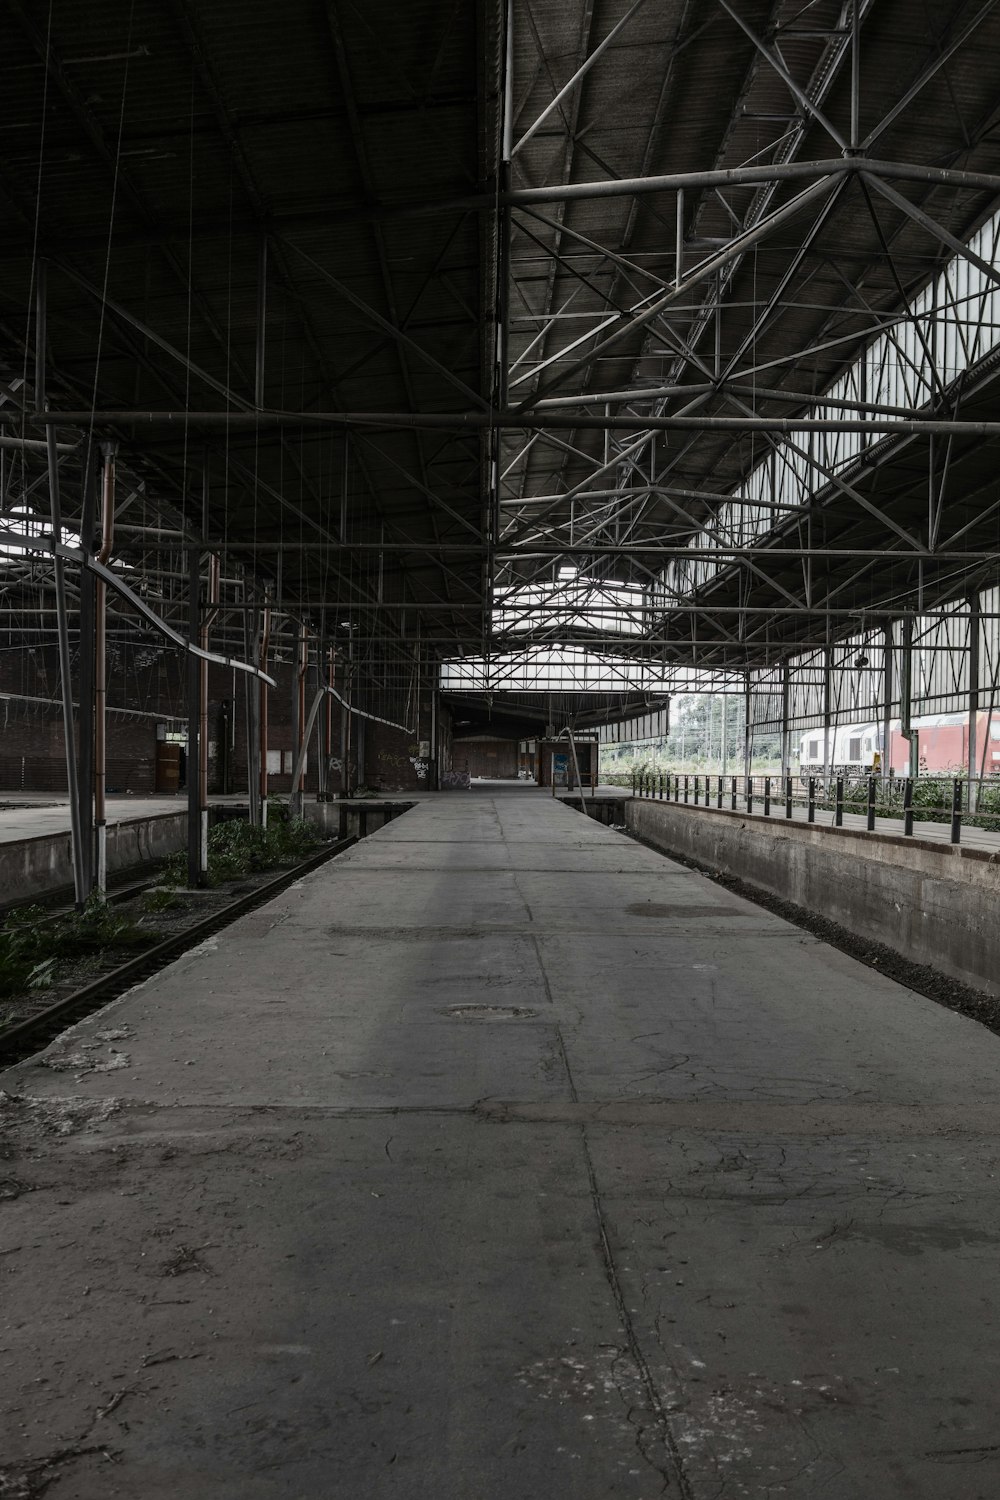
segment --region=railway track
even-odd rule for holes
[[[272,880],[237,898],[225,906],[96,978],[29,1017],[0,1029],[0,1066],[6,1067],[39,1050],[67,1027],[89,1015],[137,984],[150,977],[182,954],[286,889],[298,879],[337,857],[359,841],[353,836],[335,842],[293,867],[282,871]]]

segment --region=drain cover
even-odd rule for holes
[[[533,1009],[520,1007],[492,1005],[456,1005],[444,1009],[442,1013],[457,1019],[496,1021],[516,1020],[529,1018],[537,1014]]]

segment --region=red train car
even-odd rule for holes
[[[915,716],[911,725],[918,734],[919,774],[933,776],[967,770],[969,755],[969,715],[964,713]],[[837,726],[831,732],[830,767],[832,774],[865,774],[884,756],[883,724],[870,722]],[[983,775],[1000,774],[1000,715],[999,711],[992,715],[985,712],[977,713],[975,749],[977,774],[981,766]],[[799,760],[800,776],[824,774],[826,749],[823,730],[814,728],[801,738]],[[896,775],[907,775],[910,763],[910,742],[902,736],[900,719],[890,721],[889,770]]]

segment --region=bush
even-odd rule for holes
[[[208,838],[208,884],[213,885],[270,869],[283,863],[305,858],[321,840],[316,826],[304,820],[277,816],[272,808],[267,828],[253,825],[243,819],[222,821],[210,830]],[[180,886],[187,884],[187,854],[180,853],[169,857],[160,876],[164,885]]]
[[[58,962],[113,949],[146,947],[158,939],[159,933],[139,927],[132,919],[117,912],[96,895],[91,897],[84,910],[51,921],[39,906],[25,907],[9,914],[0,933],[0,995],[13,995],[31,989],[48,988],[54,982]]]

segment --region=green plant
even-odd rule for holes
[[[288,860],[304,858],[322,840],[318,829],[306,820],[288,818],[282,803],[273,808],[269,798],[269,824],[263,828],[238,819],[221,822],[211,829],[208,839],[208,883],[212,885],[270,869]],[[161,885],[180,886],[187,884],[187,855],[179,852],[166,861],[160,876]]]
[[[181,904],[180,899],[174,891],[158,887],[147,892],[142,898],[142,907],[145,912],[150,913],[163,912],[173,910]]]
[[[28,987],[31,977],[41,963],[47,963],[49,959],[44,950],[48,929],[39,925],[45,914],[39,906],[28,906],[10,913],[0,933],[0,995],[16,994]]]
[[[107,948],[136,947],[146,946],[153,941],[156,935],[141,927],[131,918],[122,914],[95,893],[90,897],[82,911],[63,918],[52,927],[52,948],[59,956],[75,956],[81,953],[98,952]]]
[[[50,957],[35,965],[26,976],[25,987],[31,990],[38,990],[50,988],[54,982],[57,961],[56,957]]]

